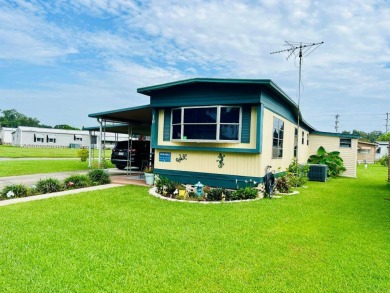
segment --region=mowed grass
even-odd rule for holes
[[[78,149],[64,148],[29,148],[12,146],[8,146],[0,145],[0,158],[78,158],[77,153]],[[111,154],[111,150],[105,150],[105,158],[110,158]],[[98,157],[98,150],[94,150],[94,157]]]
[[[386,180],[387,169],[380,166],[370,166],[368,170],[359,168],[359,179],[337,178],[326,183],[310,182],[307,189],[300,189],[300,195],[245,203],[205,205],[164,201],[150,196],[146,187],[128,186],[9,206],[0,207],[0,237],[1,241],[0,268],[0,287],[3,292],[390,292],[390,200],[390,188]]]
[[[88,170],[88,162],[81,162],[80,159],[75,159],[73,160],[14,160],[0,161],[0,177],[25,175],[58,172],[74,171],[81,170]]]

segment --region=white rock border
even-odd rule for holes
[[[155,197],[165,200],[177,202],[188,203],[210,204],[214,204],[231,203],[247,202],[251,202],[263,199],[264,198],[259,197],[254,199],[241,200],[227,201],[198,201],[182,200],[166,197],[165,197],[161,195],[156,192],[157,187],[153,187],[149,190],[149,194]]]
[[[273,196],[274,198],[276,194],[276,197],[278,195],[285,196],[296,195],[300,193],[298,190],[294,190],[293,192],[289,193],[275,193],[275,195]]]

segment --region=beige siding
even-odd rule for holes
[[[252,176],[261,176],[259,167],[260,165],[260,155],[256,154],[228,153],[222,153],[224,156],[223,161],[224,165],[220,168],[218,167],[219,163],[218,152],[209,152],[170,150],[166,152],[171,152],[171,162],[160,162],[158,161],[160,151],[156,150],[155,168],[169,170],[211,173],[229,175]],[[187,155],[185,160],[180,161],[182,162],[177,162],[178,157],[183,154]]]
[[[319,147],[324,147],[327,152],[334,151],[339,151],[341,157],[344,161],[344,165],[347,170],[341,175],[348,177],[356,177],[356,172],[357,150],[357,139],[352,139],[351,141],[352,143],[351,148],[347,148],[341,147],[340,149],[340,138],[334,136],[318,135],[312,134],[310,137],[310,150],[309,155],[316,154]]]
[[[263,131],[262,153],[261,168],[263,176],[267,165],[272,166],[272,169],[276,171],[285,171],[292,161],[294,157],[294,145],[295,129],[297,126],[293,123],[285,119],[280,116],[269,110],[264,109]],[[283,157],[278,159],[273,159],[272,156],[273,134],[273,118],[276,117],[284,122],[284,130],[283,153]],[[308,132],[300,128],[298,132],[298,159],[300,163],[306,163],[308,158],[309,148],[307,145],[307,136]],[[302,131],[304,131],[304,144],[302,144]]]

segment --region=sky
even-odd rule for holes
[[[312,52],[308,51],[302,57],[302,78],[300,108],[304,119],[317,130],[335,132],[335,116],[339,113],[339,131],[356,129],[368,132],[375,130],[385,132],[386,114],[390,112],[390,2],[366,0],[289,1],[269,0],[262,1],[208,0],[179,1],[161,0],[29,0],[0,1],[0,110],[14,109],[47,125],[67,124],[77,127],[98,125],[88,114],[148,104],[149,97],[137,93],[137,88],[192,78],[225,78],[272,79],[293,101],[298,102],[299,57],[295,53],[287,60],[288,52],[269,54],[274,51],[290,49],[286,42],[309,43],[325,42]],[[390,132],[390,115],[388,128]]]

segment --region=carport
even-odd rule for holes
[[[121,109],[89,114],[87,117],[96,118],[99,124],[98,126],[92,127],[86,127],[82,130],[88,130],[90,135],[89,156],[89,166],[92,166],[92,146],[95,142],[98,147],[98,163],[101,164],[102,160],[102,152],[105,139],[105,132],[128,134],[128,139],[133,138],[133,136],[147,136],[152,137],[152,127],[153,117],[151,105],[144,105],[135,107]],[[99,138],[96,142],[92,139],[94,133],[99,132]],[[152,146],[150,149],[150,161],[152,157]],[[128,163],[130,166],[131,157]],[[128,148],[131,148],[130,144]]]

